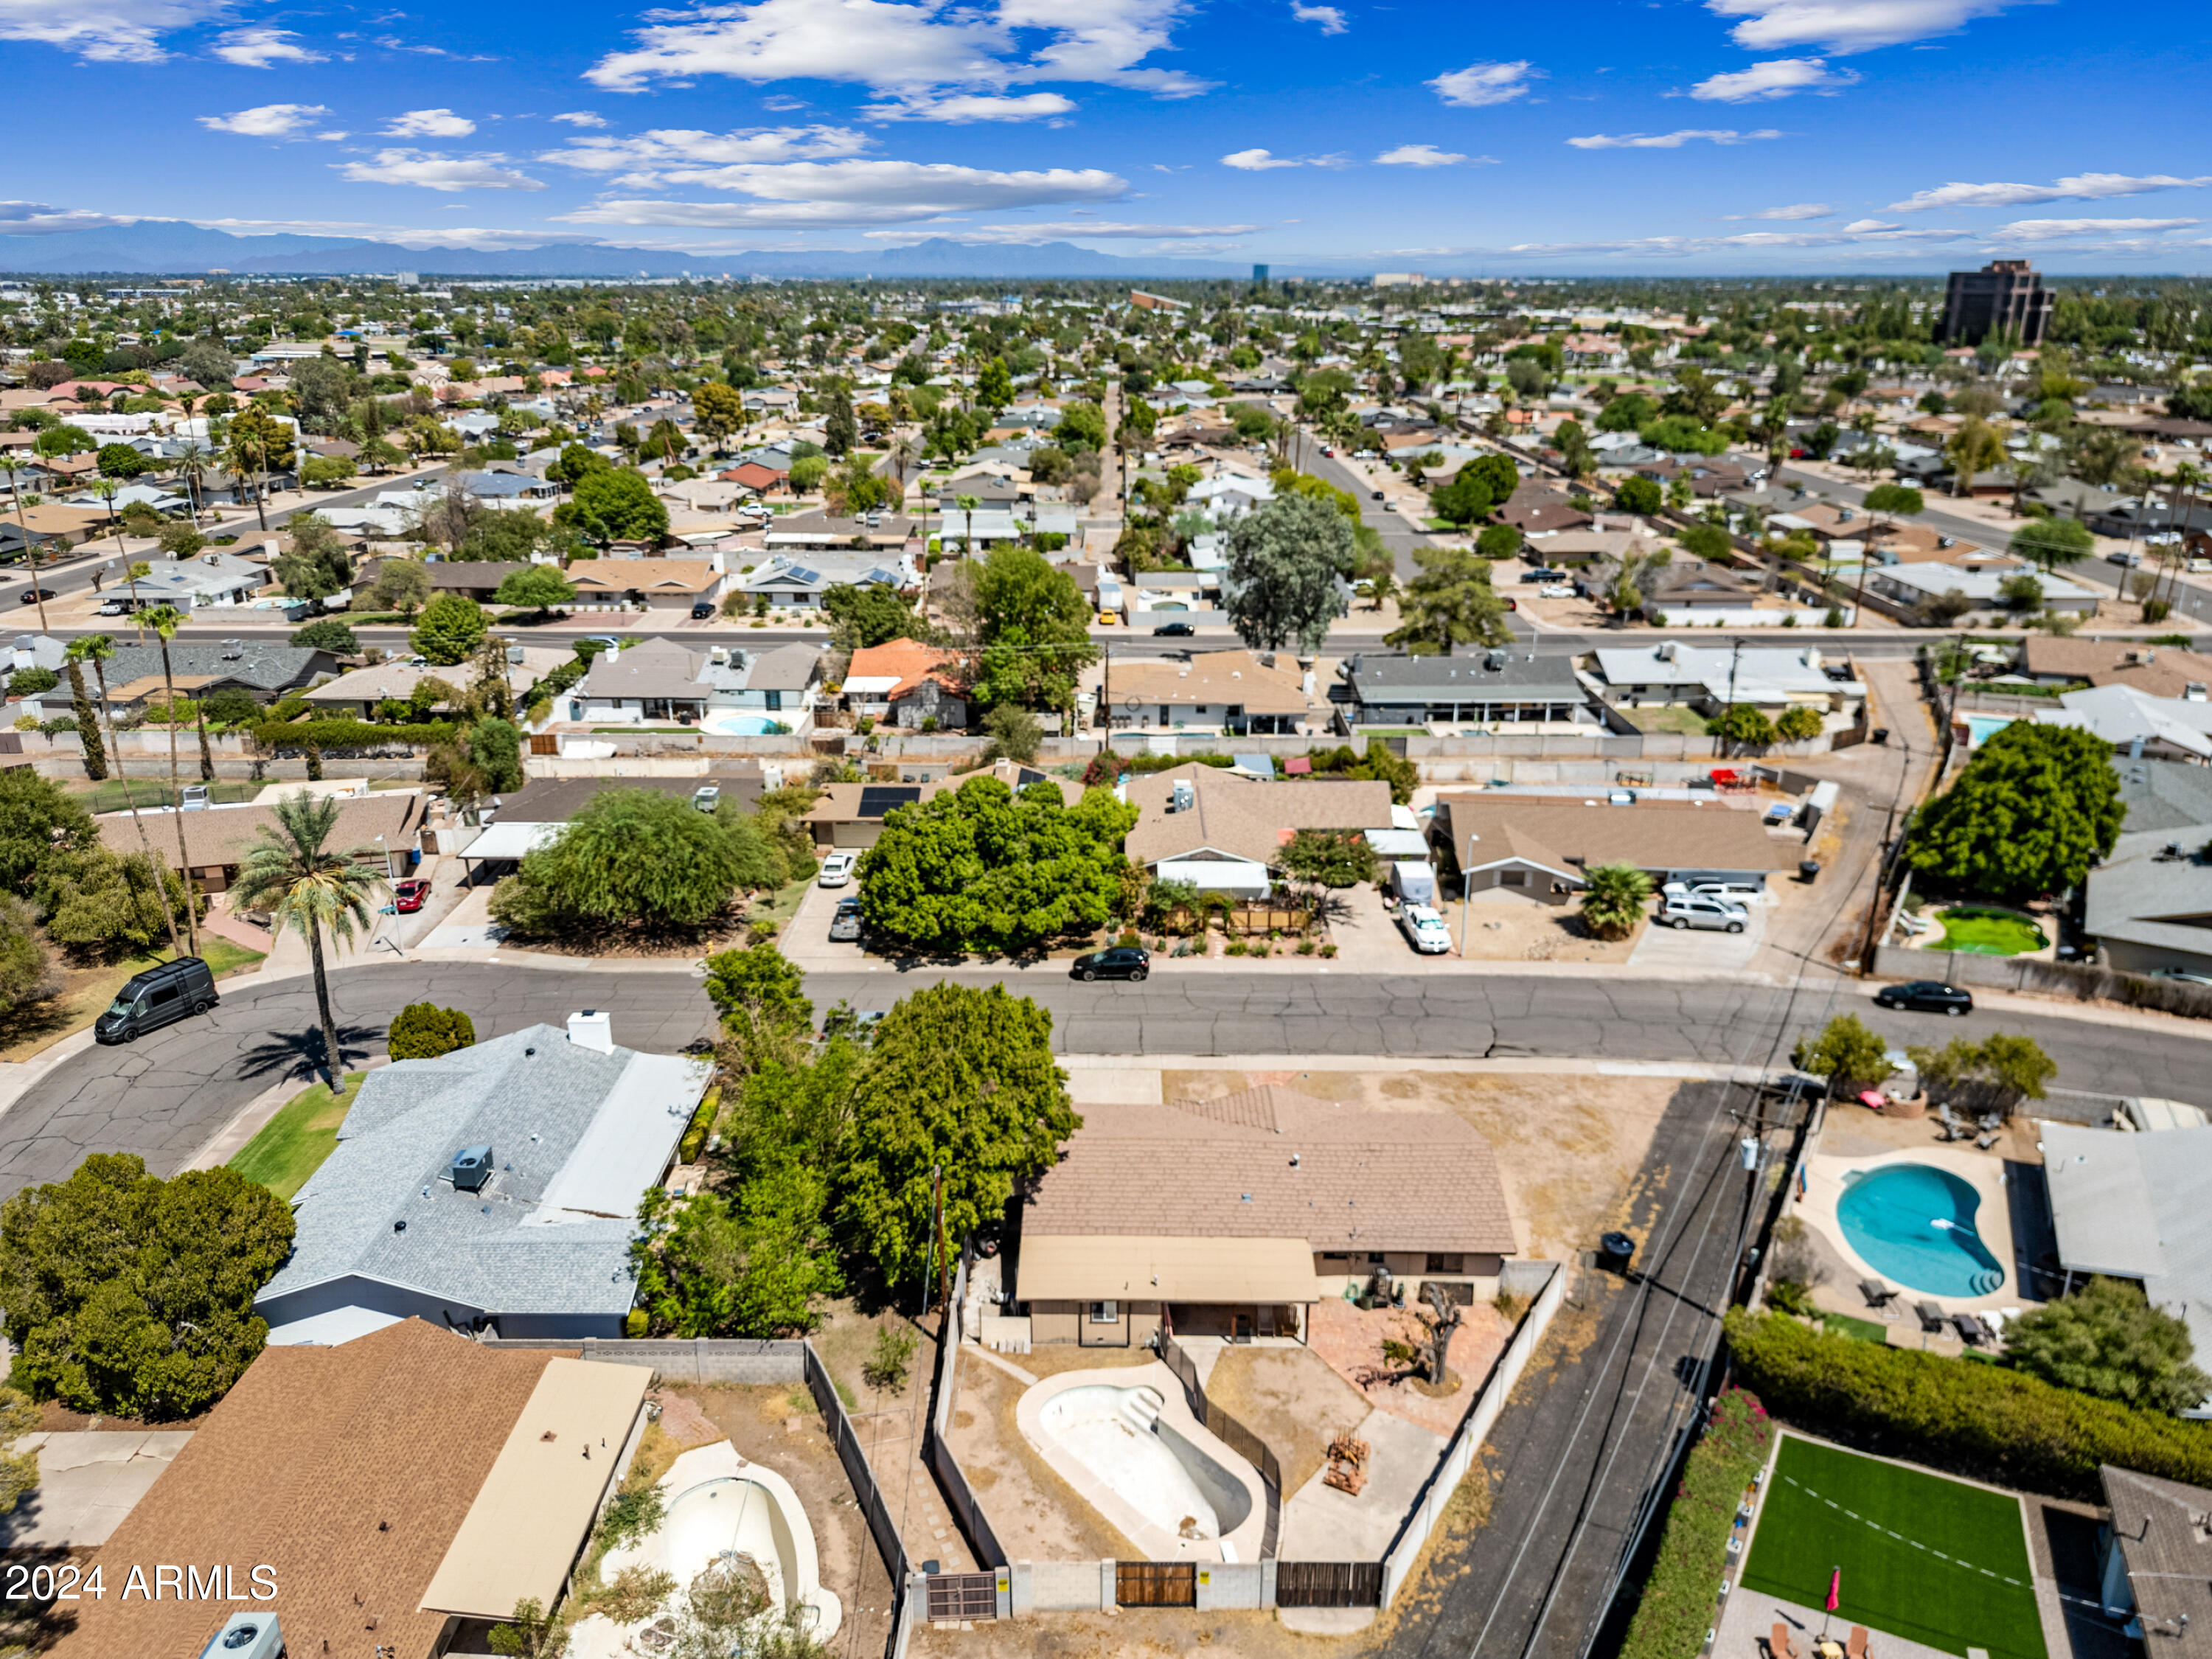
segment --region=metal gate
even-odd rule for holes
[[[997,1574],[987,1571],[973,1573],[933,1573],[927,1576],[927,1617],[932,1622],[995,1620],[997,1607]]]
[[[1362,1607],[1379,1606],[1382,1583],[1382,1562],[1302,1562],[1277,1563],[1276,1606],[1285,1607]]]
[[[1196,1599],[1196,1565],[1189,1563],[1141,1562],[1116,1561],[1116,1605],[1129,1607],[1195,1607]]]

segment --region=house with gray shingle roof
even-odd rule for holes
[[[708,1064],[687,1056],[641,1054],[613,1046],[605,1018],[586,1012],[562,1027],[542,1024],[432,1060],[397,1061],[368,1074],[339,1131],[337,1146],[294,1199],[297,1231],[292,1255],[256,1299],[256,1311],[270,1322],[271,1344],[340,1343],[411,1316],[451,1328],[519,1337],[620,1337],[635,1292],[629,1248],[641,1194],[662,1182],[709,1077]],[[488,1166],[479,1174],[456,1166],[461,1153],[480,1150]]]
[[[1028,1312],[1033,1342],[1140,1347],[1164,1325],[1178,1335],[1303,1336],[1312,1303],[1369,1289],[1382,1269],[1414,1306],[1429,1280],[1460,1302],[1495,1295],[1500,1267],[1519,1248],[1491,1143],[1457,1115],[1322,1102],[1281,1085],[1261,1085],[1215,1098],[1159,1104],[1078,1104],[1084,1121],[1059,1160],[1017,1204],[1020,1235],[1012,1291]]]

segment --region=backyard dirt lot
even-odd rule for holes
[[[1029,1386],[971,1353],[961,1357],[960,1387],[947,1438],[1010,1560],[1143,1559],[1145,1554],[1074,1492],[1023,1436],[1016,1420],[1016,1405]],[[1151,1361],[1147,1350],[1118,1350],[1121,1366],[1137,1367]],[[1101,1352],[1067,1345],[1071,1353]]]

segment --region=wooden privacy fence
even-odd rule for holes
[[[1312,919],[1310,912],[1304,908],[1268,904],[1243,904],[1193,908],[1182,905],[1164,914],[1163,930],[1171,934],[1188,934],[1200,931],[1201,917],[1218,921],[1226,931],[1243,933],[1302,933]]]
[[[1115,1563],[1116,1605],[1127,1607],[1195,1607],[1197,1597],[1196,1565],[1193,1563],[1143,1562],[1118,1561]]]
[[[1329,1562],[1285,1561],[1277,1563],[1275,1606],[1281,1607],[1361,1607],[1378,1606],[1384,1578],[1382,1562]]]
[[[1181,1382],[1193,1414],[1213,1434],[1255,1468],[1261,1477],[1266,1504],[1261,1552],[1262,1559],[1274,1559],[1279,1551],[1283,1482],[1279,1461],[1267,1442],[1206,1395],[1194,1361],[1165,1330],[1162,1330],[1158,1354]]]

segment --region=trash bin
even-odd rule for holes
[[[1890,733],[1888,728],[1874,728],[1870,734],[1871,741],[1877,744],[1887,744]]]
[[[1635,1240],[1625,1232],[1609,1231],[1601,1236],[1598,1255],[1598,1265],[1602,1268],[1626,1273],[1631,1265],[1636,1247]]]
[[[1798,874],[1801,881],[1809,884],[1815,880],[1821,867],[1816,860],[1800,860],[1798,866]]]

